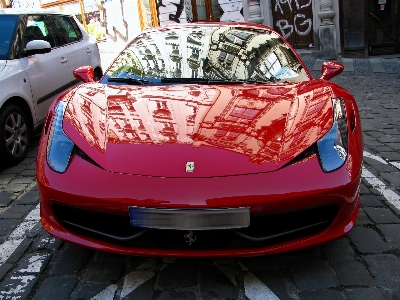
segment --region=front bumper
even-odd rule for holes
[[[76,244],[95,249],[122,254],[154,256],[197,257],[246,256],[269,254],[293,250],[320,244],[344,235],[354,226],[358,214],[360,173],[354,177],[355,172],[346,165],[332,173],[323,173],[316,157],[304,161],[274,172],[239,176],[208,178],[163,178],[111,173],[103,170],[75,156],[68,169],[63,175],[49,170],[44,155],[38,154],[38,183],[41,200],[41,217],[44,228],[55,237]],[[123,237],[136,234],[142,230],[129,225],[128,206],[178,208],[197,208],[250,207],[251,223],[252,228],[241,231],[250,236],[272,236],[280,232],[289,232],[294,228],[302,228],[313,222],[318,225],[294,233],[260,242],[249,240],[230,230],[195,231],[199,239],[190,246],[185,242],[184,235],[188,232],[176,230],[151,230],[132,240],[121,241],[84,229],[87,227],[116,236]],[[78,222],[81,228],[75,226]]]

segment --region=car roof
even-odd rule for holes
[[[33,10],[20,9],[12,8],[3,8],[5,9],[0,9],[0,15],[4,14],[7,15],[17,15],[40,14],[38,15],[43,14],[49,15],[47,14],[58,15],[70,15],[68,14],[62,13],[61,11],[51,10],[43,10],[45,9],[39,10],[41,9]]]

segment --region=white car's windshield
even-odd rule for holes
[[[16,29],[17,28],[19,16],[17,15],[1,15],[0,13],[0,29],[1,27],[0,34],[0,60],[2,60],[9,59],[11,52]]]

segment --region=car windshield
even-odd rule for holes
[[[111,66],[103,79],[103,83],[147,85],[152,84],[176,84],[180,83],[209,84],[222,84],[282,82],[297,82],[309,80],[304,68],[288,45],[275,33],[269,30],[245,26],[209,25],[201,25],[197,24],[190,26],[172,26],[159,29],[152,29],[141,34],[130,43]]]
[[[0,60],[4,60],[9,59],[11,52],[12,47],[16,29],[17,28],[19,16],[17,15],[4,15],[0,14],[0,29],[1,27],[0,34]]]

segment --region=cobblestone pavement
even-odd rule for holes
[[[20,165],[0,171],[0,299],[199,299],[393,299],[400,299],[400,169],[400,62],[395,59],[385,60],[347,60],[348,70],[333,80],[352,92],[356,97],[362,117],[365,149],[363,178],[361,188],[361,206],[356,227],[345,237],[327,244],[300,251],[263,257],[231,259],[179,259],[132,257],[99,252],[64,243],[51,237],[40,227],[38,209],[38,194],[35,179],[35,162],[36,148],[32,149],[27,157]],[[305,57],[305,61],[315,76],[319,76],[321,61]]]

